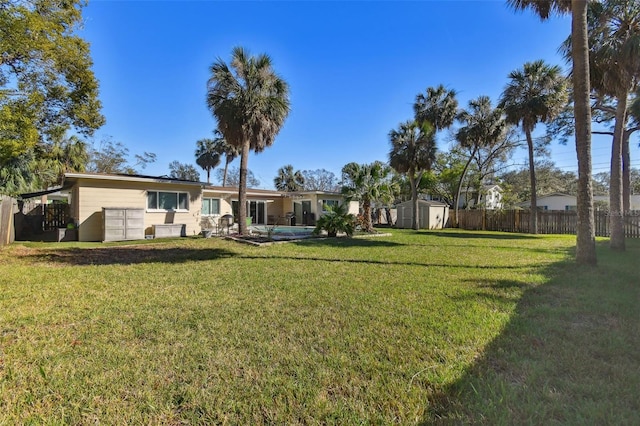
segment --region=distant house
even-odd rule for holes
[[[576,196],[562,193],[553,193],[537,198],[537,209],[545,211],[569,211],[576,210],[577,203],[576,202]],[[531,201],[529,200],[518,204],[518,206],[527,209],[531,207]]]
[[[501,209],[503,206],[502,200],[503,196],[503,190],[498,184],[492,184],[490,185],[483,185],[479,194],[474,190],[462,190],[460,198],[458,201],[458,208],[481,208],[491,210]]]
[[[446,226],[449,216],[449,206],[443,202],[434,201],[418,200],[419,220],[419,225],[420,229],[441,229]],[[396,208],[397,213],[396,228],[412,228],[413,210],[413,205],[412,201],[407,201],[397,205]]]
[[[636,211],[640,211],[640,194],[632,194],[634,195],[630,195],[630,210]],[[606,203],[608,207],[610,198],[608,194],[604,196],[593,196],[594,202]]]
[[[537,198],[537,206],[539,210],[550,211],[575,211],[577,208],[577,196],[561,193],[553,193]],[[631,210],[640,210],[640,195],[631,195],[630,200]],[[602,202],[608,204],[609,202],[609,195],[604,196],[593,196],[594,202]],[[520,207],[525,208],[530,208],[531,203],[530,201],[526,201],[519,204]]]
[[[78,225],[78,241],[103,241],[110,238],[117,239],[118,232],[123,231],[122,239],[139,239],[146,235],[163,236],[194,235],[200,233],[202,218],[211,218],[213,223],[218,224],[222,216],[230,214],[237,220],[239,215],[238,188],[207,185],[203,183],[160,177],[136,175],[83,173],[67,173],[62,190],[67,193],[72,221]],[[324,206],[346,202],[340,193],[313,191],[289,193],[278,191],[247,188],[247,216],[253,224],[306,225],[315,225],[315,221],[325,213]],[[358,202],[349,202],[349,212],[358,214]],[[132,224],[132,234],[127,236],[128,223]]]

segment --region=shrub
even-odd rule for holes
[[[348,212],[347,204],[339,204],[341,205],[331,206],[325,205],[323,209],[327,212],[317,220],[314,234],[318,234],[324,229],[330,237],[335,237],[338,232],[344,233],[348,236],[352,236],[355,230],[356,217],[352,214]]]

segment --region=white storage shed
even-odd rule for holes
[[[441,229],[446,227],[449,217],[449,206],[443,202],[434,201],[418,200],[419,224],[419,229]],[[412,228],[413,206],[411,201],[407,201],[397,205],[397,215],[396,228]]]

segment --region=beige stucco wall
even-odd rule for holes
[[[277,192],[271,194],[262,192],[262,193],[257,192],[253,193],[249,190],[247,196],[248,201],[266,201],[266,217],[268,225],[276,222],[281,225],[286,224],[286,214],[294,211],[294,202],[310,201],[310,211],[317,220],[322,214],[323,200],[337,200],[344,203],[343,195],[337,194],[307,193],[297,194],[290,196],[283,195]],[[202,195],[207,198],[216,198],[221,200],[220,205],[220,216],[227,214],[232,214],[232,202],[238,199],[237,192],[230,193],[221,189],[209,188],[205,188]],[[353,214],[358,214],[359,210],[359,205],[357,201],[349,202],[349,212]]]
[[[292,199],[287,197],[281,197],[280,194],[274,194],[271,196],[264,194],[257,195],[249,193],[247,197],[248,201],[266,201],[266,216],[268,224],[273,224],[276,220],[280,224],[284,224],[284,217],[286,213],[293,210]],[[212,216],[217,217],[227,214],[232,214],[232,201],[238,200],[238,193],[224,193],[211,189],[205,189],[202,195],[206,198],[215,198],[220,199],[220,214]]]
[[[356,215],[360,214],[359,213],[360,206],[358,201],[350,201],[349,204],[349,213]]]
[[[218,192],[209,190],[203,190],[203,198],[215,198],[220,199],[220,212],[219,216],[227,214],[232,214],[232,210],[231,201],[233,199],[237,199],[237,195],[233,196],[232,194],[228,194],[226,193],[222,194]],[[212,216],[217,216],[216,214]]]
[[[74,202],[73,200],[75,219],[80,223],[78,235],[80,241],[101,241],[103,237],[102,208],[108,207],[140,208],[145,209],[145,226],[147,234],[151,234],[153,225],[167,223],[186,224],[186,235],[193,235],[200,232],[199,220],[201,205],[201,187],[197,185],[153,182],[136,182],[115,180],[79,179],[73,189]],[[187,212],[155,212],[147,210],[147,193],[149,191],[172,191],[189,193],[189,208]]]
[[[279,198],[273,200],[273,202],[267,203],[267,216],[268,224],[274,224],[276,223],[282,225],[286,224],[285,214],[293,210],[293,207],[290,198]]]

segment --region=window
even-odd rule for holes
[[[174,211],[177,210],[188,210],[188,193],[180,192],[147,191],[147,209],[152,210]]]
[[[220,199],[214,198],[203,198],[202,203],[202,210],[201,215],[205,216],[214,215],[220,215]]]
[[[330,200],[322,200],[322,207],[323,211],[327,211],[325,210],[325,206],[329,206],[332,208],[333,208],[337,207],[340,203],[340,201],[338,200],[333,199],[335,200],[328,199]]]

